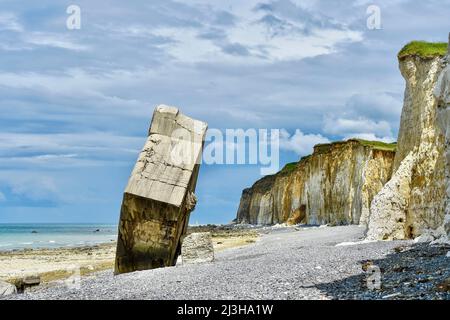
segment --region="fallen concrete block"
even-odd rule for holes
[[[148,138],[133,170],[124,194],[121,210],[115,268],[115,274],[175,265],[178,256],[181,250],[180,240],[186,232],[190,213],[195,208],[196,198],[194,194],[199,170],[207,124],[190,118],[180,113],[177,108],[165,106],[158,106],[154,112]]]

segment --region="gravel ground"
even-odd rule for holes
[[[448,288],[441,283],[450,277],[449,258],[444,257],[449,247],[415,246],[409,241],[376,242],[339,246],[335,245],[344,242],[359,241],[363,236],[363,229],[357,226],[310,228],[272,228],[259,230],[263,236],[255,243],[244,247],[226,250],[217,254],[214,263],[199,265],[180,266],[151,270],[113,276],[111,271],[99,272],[92,276],[83,278],[79,289],[70,289],[66,286],[60,285],[10,297],[14,299],[383,299],[401,299],[410,298],[433,299],[450,299]],[[381,289],[372,291],[367,289],[367,275],[364,270],[374,265],[381,268]]]

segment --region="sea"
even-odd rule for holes
[[[14,224],[4,224],[0,223],[0,251],[8,251],[20,249],[54,248],[69,247],[75,247],[88,246],[115,241],[117,238],[117,225],[107,224]]]

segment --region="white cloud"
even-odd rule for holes
[[[6,201],[6,197],[1,191],[0,193],[0,202],[5,202]]]
[[[17,173],[13,174],[5,171],[0,174],[0,183],[10,190],[12,197],[18,197],[33,201],[57,201],[60,197],[60,191],[54,179],[48,175],[34,172],[29,172],[25,174],[21,174]]]
[[[284,129],[280,131],[280,149],[287,151],[292,151],[300,155],[306,155],[312,153],[313,147],[317,144],[330,142],[327,138],[319,134],[305,134],[297,128],[296,132],[292,136]]]
[[[323,129],[325,133],[329,134],[342,136],[347,137],[353,135],[369,134],[380,137],[392,137],[392,132],[391,125],[386,121],[376,121],[369,119],[360,117],[356,119],[352,119],[337,117],[339,118],[326,117],[324,127]]]
[[[394,137],[390,136],[376,136],[375,134],[371,133],[351,133],[345,136],[344,136],[343,140],[349,140],[347,139],[357,138],[372,141],[380,141],[390,143],[395,142],[396,140]]]
[[[346,114],[350,113],[356,115],[367,117],[376,120],[383,119],[397,123],[400,117],[403,103],[403,96],[399,95],[395,95],[385,92],[372,92],[368,93],[363,93],[354,95],[348,99],[345,109]]]
[[[24,149],[55,150],[69,150],[72,148],[81,148],[87,150],[103,150],[113,148],[119,151],[126,151],[135,150],[134,148],[143,138],[120,136],[102,132],[91,132],[89,133],[59,134],[52,134],[38,133],[34,134],[8,133],[0,133],[0,151],[18,149],[16,150]]]
[[[59,191],[55,183],[52,178],[46,177],[39,177],[38,180],[31,178],[18,178],[13,181],[10,181],[10,185],[12,194],[20,196],[25,196],[32,200],[45,200],[50,199],[58,195]]]
[[[333,113],[329,112],[324,116],[324,124],[322,129],[324,133],[337,136],[344,139],[357,138],[390,142],[395,141],[395,135],[397,131],[402,107],[402,95],[398,93],[394,94],[390,92],[378,92],[366,92],[352,95],[345,103],[342,107],[336,108]]]
[[[0,45],[0,49],[7,51],[15,51],[30,50],[37,46],[42,46],[77,51],[85,51],[91,48],[89,46],[77,43],[75,41],[65,34],[36,31],[30,31],[26,32],[16,15],[11,13],[0,13],[0,31],[11,31],[19,33],[19,35],[14,37],[14,41],[10,41],[10,43],[5,43],[5,39],[2,39],[2,44]]]
[[[21,43],[1,43],[0,45],[0,49],[4,51],[17,51],[32,50],[32,47],[29,45]]]
[[[77,43],[68,37],[68,36],[55,33],[31,32],[33,33],[28,33],[23,36],[24,42],[30,44],[38,46],[43,46],[63,49],[77,51],[86,51],[90,49],[90,47],[86,45],[80,44]]]
[[[147,101],[136,100],[134,95],[130,95],[126,88],[133,88],[146,82],[154,81],[156,77],[151,71],[141,70],[109,70],[99,73],[77,68],[73,68],[53,73],[19,72],[0,72],[0,88],[22,89],[18,93],[18,100],[22,99],[19,95],[32,95],[44,100],[50,97],[53,102],[41,107],[46,110],[39,110],[24,106],[28,114],[36,112],[38,116],[43,117],[47,111],[52,118],[62,113],[71,115],[88,113],[92,115],[138,117],[151,115],[151,107]],[[0,99],[0,108],[10,109],[9,105]]]
[[[11,13],[7,13],[3,12],[4,13],[0,13],[0,31],[8,31],[21,32],[23,31],[23,27],[18,20],[17,16]]]
[[[16,166],[36,166],[52,168],[92,166],[98,166],[106,163],[113,164],[121,164],[132,158],[135,158],[144,143],[143,138],[121,136],[107,133],[95,132],[89,133],[57,134],[44,134],[32,133],[28,134],[12,133],[0,133],[0,167]]]
[[[290,15],[285,12],[269,14],[261,10],[255,10],[258,2],[251,2],[245,5],[236,3],[228,4],[227,11],[234,16],[235,23],[223,29],[222,39],[200,37],[203,33],[208,32],[214,25],[207,22],[203,23],[202,27],[158,27],[152,32],[156,36],[170,38],[173,42],[160,45],[179,61],[191,63],[200,62],[207,62],[219,59],[223,62],[240,63],[269,63],[278,61],[297,60],[336,52],[337,45],[344,43],[359,42],[363,40],[362,32],[348,29],[345,25],[336,25],[316,22],[305,25],[309,20],[313,20],[305,10],[289,2],[283,2],[290,4],[289,9],[297,10],[309,19],[300,19],[294,14]],[[240,49],[241,54],[232,54],[224,52],[224,48],[230,45]],[[217,14],[213,9],[210,15]],[[140,32],[148,32],[147,29]]]

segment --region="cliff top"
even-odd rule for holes
[[[361,139],[360,139],[355,138],[344,141],[338,141],[326,144],[319,144],[315,146],[314,147],[314,153],[320,153],[327,152],[329,148],[334,146],[341,145],[354,142],[358,143],[361,145],[369,147],[373,149],[385,151],[390,151],[394,152],[396,149],[397,144],[396,142],[392,143],[387,143],[379,141],[373,141]]]
[[[337,141],[325,144],[318,144],[314,146],[314,150],[313,154],[308,155],[301,158],[298,162],[294,162],[286,164],[278,173],[272,175],[268,175],[255,182],[252,187],[244,190],[257,189],[261,191],[265,191],[269,190],[272,186],[277,177],[282,176],[288,175],[294,171],[298,168],[299,164],[303,163],[314,156],[326,153],[331,150],[335,147],[347,145],[352,143],[371,148],[371,149],[384,151],[389,152],[396,152],[397,143],[387,143],[379,141],[373,141],[353,138],[348,140],[342,141]]]
[[[398,59],[402,60],[403,59],[409,56],[417,56],[428,59],[441,56],[442,57],[447,54],[448,43],[443,42],[441,43],[434,43],[423,41],[412,41],[403,47],[401,51],[398,54]]]
[[[291,162],[293,163],[289,163],[284,166],[281,171],[287,173],[292,172],[297,166],[298,162]],[[300,160],[301,161],[303,158]]]
[[[326,153],[333,147],[350,143],[357,143],[363,146],[369,147],[375,150],[387,151],[394,152],[396,151],[397,143],[395,142],[391,143],[387,143],[379,141],[373,141],[353,138],[345,141],[336,141],[331,143],[323,144],[319,144],[314,146],[314,152],[312,155],[308,155],[301,158],[300,161],[286,164],[279,173],[287,174],[295,170],[298,164],[303,161],[309,158],[313,155],[317,154]]]
[[[361,144],[365,146],[367,146],[377,150],[388,151],[392,151],[392,152],[396,151],[397,144],[396,142],[390,143],[388,143],[380,141],[373,141],[361,139],[350,139],[358,141]]]

